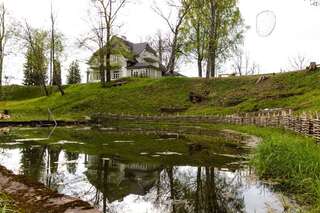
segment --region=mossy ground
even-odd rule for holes
[[[250,112],[268,108],[291,108],[297,112],[308,111],[320,111],[320,71],[310,72],[297,72],[269,75],[269,79],[258,84],[256,83],[260,76],[253,76],[222,78],[209,80],[194,78],[176,78],[148,79],[129,79],[127,84],[120,87],[106,88],[102,88],[100,84],[87,84],[65,86],[66,95],[62,97],[57,91],[48,97],[42,96],[41,89],[32,87],[21,87],[17,86],[9,87],[4,87],[5,95],[0,102],[0,110],[8,109],[11,113],[14,120],[46,119],[48,115],[47,111],[49,107],[57,119],[79,119],[96,114],[104,113],[127,114],[160,114],[160,109],[173,107],[178,108],[188,108],[183,114],[201,115],[206,114],[210,115],[223,114],[228,114],[238,112]],[[189,92],[194,92],[198,93],[209,92],[208,100],[198,104],[192,104],[189,100]]]

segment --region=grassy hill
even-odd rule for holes
[[[187,108],[184,114],[228,114],[236,112],[250,112],[268,108],[291,108],[297,111],[320,111],[320,71],[314,72],[297,72],[269,75],[268,79],[256,85],[256,83],[260,76],[238,77],[223,78],[211,80],[200,79],[196,78],[164,78],[156,80],[150,79],[130,79],[128,83],[120,87],[108,88],[101,88],[100,84],[86,84],[65,86],[66,95],[62,97],[59,93],[55,92],[49,97],[44,97],[41,89],[34,87],[11,86],[3,88],[3,94],[0,104],[0,110],[8,109],[15,120],[19,120],[40,119],[47,118],[47,107],[52,110],[56,118],[61,119],[74,119],[81,118],[97,113],[106,113],[155,114],[160,114],[160,108],[168,108],[172,107],[183,108]],[[189,101],[189,93],[191,92],[202,94],[209,91],[208,99],[202,103],[194,104]]]

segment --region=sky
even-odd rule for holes
[[[299,54],[304,56],[310,61],[320,62],[320,14],[320,6],[311,6],[309,0],[239,0],[239,6],[246,25],[250,27],[245,36],[244,49],[250,57],[250,59],[259,65],[261,73],[279,72],[281,70],[290,70],[289,58],[295,57]],[[57,29],[65,34],[66,42],[66,50],[63,59],[62,75],[64,80],[67,73],[68,66],[72,60],[78,59],[81,63],[82,78],[85,80],[85,73],[87,68],[85,63],[93,52],[86,49],[79,49],[76,41],[89,31],[88,18],[88,10],[90,7],[90,0],[52,0],[57,18]],[[137,42],[142,42],[147,37],[156,33],[160,30],[167,31],[168,29],[164,22],[151,8],[155,3],[161,6],[166,1],[160,0],[131,0],[130,4],[122,11],[121,16],[117,23],[120,27],[116,29],[117,34],[126,36],[130,41]],[[49,29],[49,19],[51,0],[0,0],[4,2],[11,16],[20,21],[27,20],[34,27]],[[16,53],[8,55],[5,59],[4,75],[9,76],[9,83],[20,84],[23,78],[24,49],[18,48],[12,51]],[[272,11],[275,15],[276,19],[276,25],[272,34],[267,37],[262,37],[257,34],[256,29],[257,14],[266,10]],[[197,69],[194,63],[181,64],[179,69],[182,74],[192,77],[197,75]],[[222,70],[227,73],[233,72],[228,63]]]

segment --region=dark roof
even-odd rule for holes
[[[140,43],[134,43],[127,40],[123,38],[116,36],[114,36],[118,39],[124,42],[129,48],[133,53],[136,56],[140,55],[144,50],[147,50],[155,55],[157,55],[156,51],[146,42]]]
[[[160,69],[156,67],[151,65],[147,65],[142,63],[137,63],[135,64],[134,64],[130,66],[127,67],[127,69],[138,69],[149,68]]]
[[[132,43],[132,44],[131,48],[134,54],[137,55],[141,54],[146,48],[148,44],[146,43]]]

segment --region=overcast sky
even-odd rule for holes
[[[245,45],[245,49],[248,53],[253,61],[260,65],[261,71],[265,73],[272,72],[278,72],[282,69],[287,69],[289,65],[288,59],[299,54],[304,55],[312,61],[320,62],[320,7],[310,6],[309,0],[240,0],[240,8],[246,23],[250,28],[246,34]],[[67,39],[67,47],[66,56],[63,63],[63,75],[65,76],[68,65],[72,60],[77,59],[83,62],[87,60],[91,52],[83,49],[78,49],[75,43],[84,33],[88,31],[87,16],[90,3],[89,0],[53,0],[54,7],[57,15],[57,26],[60,31],[64,33]],[[165,31],[167,30],[165,23],[155,14],[151,8],[153,0],[133,0],[122,13],[121,19],[118,23],[122,26],[117,32],[134,42],[139,42],[144,40],[148,36],[156,33],[159,29]],[[50,4],[51,0],[2,0],[5,4],[9,11],[11,16],[21,21],[25,19],[34,27],[48,28],[49,22]],[[272,34],[267,37],[260,37],[256,32],[256,15],[265,10],[269,10],[274,12],[277,20],[276,27]],[[12,76],[11,83],[21,83],[23,77],[22,70],[22,66],[24,62],[23,53],[22,49],[18,54],[7,56],[5,64],[5,75]],[[182,73],[189,76],[195,76],[197,73],[196,67],[191,64],[180,66]],[[84,78],[86,66],[82,65],[83,78]],[[163,0],[155,0],[160,4],[164,2]],[[225,72],[232,72],[226,66]]]

